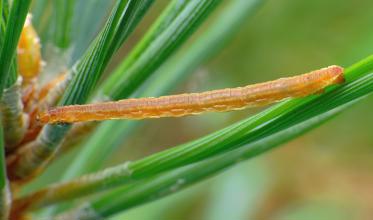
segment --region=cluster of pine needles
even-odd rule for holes
[[[71,39],[71,16],[76,6],[74,0],[39,1],[23,0],[0,0],[0,10],[2,14],[0,36],[0,95],[1,99],[0,160],[2,167],[0,174],[0,219],[23,219],[29,217],[52,219],[102,219],[174,193],[220,172],[240,162],[256,156],[297,137],[331,118],[355,102],[373,91],[373,56],[368,57],[346,68],[343,75],[344,83],[327,87],[324,92],[284,101],[248,118],[205,136],[134,161],[103,169],[103,162],[128,132],[139,122],[133,121],[88,122],[75,124],[67,123],[43,124],[38,119],[38,115],[52,107],[120,100],[135,97],[157,96],[166,94],[196,68],[218,52],[261,5],[262,0],[230,0],[218,11],[224,0],[172,0],[116,69],[102,81],[105,70],[112,58],[122,46],[155,1],[151,0],[127,0],[107,1],[101,9],[110,8],[110,12],[101,30],[97,24],[98,34],[92,34],[94,27],[89,19],[82,21],[84,33],[74,46]],[[57,158],[62,157],[75,146],[80,146],[75,157],[61,172],[59,181],[31,192],[23,193],[24,187],[39,176]],[[214,11],[215,17],[188,48],[176,54],[178,50]],[[43,62],[42,48],[51,48],[43,41],[48,38],[53,42],[54,63]],[[44,29],[44,34],[39,36],[33,25],[34,20],[39,25],[38,30]],[[98,1],[84,1],[84,7],[94,6]],[[56,15],[52,22],[47,16],[52,11]],[[34,14],[29,13],[31,5],[34,9]]]

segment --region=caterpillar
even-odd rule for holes
[[[187,115],[194,115],[206,112],[222,112],[240,109],[250,107],[254,107],[266,105],[290,98],[302,97],[316,93],[322,92],[324,88],[330,85],[337,84],[344,82],[343,73],[343,68],[339,66],[332,66],[300,75],[286,78],[282,78],[272,81],[241,87],[216,90],[199,93],[195,93],[165,96],[156,98],[146,98],[128,99],[112,102],[99,103],[83,105],[73,105],[53,108],[38,115],[38,120],[43,123],[68,123],[100,120],[121,119],[138,119],[168,117],[179,117]]]

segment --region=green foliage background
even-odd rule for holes
[[[282,147],[253,160],[247,162],[217,177],[171,197],[130,211],[124,217],[151,219],[153,215],[161,219],[254,219],[259,216],[268,219],[359,219],[372,215],[372,197],[363,192],[373,183],[370,173],[373,166],[370,158],[373,154],[373,117],[370,116],[373,106],[371,97],[359,103],[330,122]],[[208,89],[228,87],[258,82],[307,71],[332,64],[347,66],[364,56],[369,55],[373,49],[373,30],[369,28],[373,17],[371,11],[373,5],[372,1],[325,1],[321,0],[304,1],[279,0],[266,2],[253,19],[251,18],[225,50],[195,73],[178,91],[202,91]],[[243,118],[257,110],[246,110],[239,112],[207,115],[177,119],[164,119],[148,121],[138,132],[139,135],[131,138],[123,144],[124,150],[131,159],[157,151],[165,146],[172,146],[203,135]],[[121,154],[113,157],[119,161],[123,159]]]

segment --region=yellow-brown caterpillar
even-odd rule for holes
[[[303,97],[309,95],[320,92],[327,86],[344,82],[343,73],[343,68],[338,66],[331,66],[294,77],[282,78],[276,80],[242,87],[217,90],[199,93],[183,94],[166,96],[155,98],[148,98],[128,99],[112,102],[82,105],[74,105],[54,108],[40,114],[38,119],[43,123],[69,123],[99,120],[122,119],[138,119],[168,117],[178,117],[188,115],[193,115],[208,112],[221,112],[235,110],[250,107],[262,106],[283,100],[287,98]]]

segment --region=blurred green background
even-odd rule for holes
[[[243,219],[301,220],[316,219],[340,220],[347,219],[373,219],[373,213],[373,143],[373,118],[371,114],[373,97],[367,97],[352,108],[315,130],[275,150],[237,166],[217,176],[186,190],[161,200],[131,210],[111,219],[171,219],[204,219],[208,220]],[[373,52],[373,0],[314,0],[310,1],[284,0],[267,0],[253,17],[248,20],[228,46],[211,60],[196,71],[172,93],[203,91],[213,89],[238,86],[270,80],[285,76],[294,75],[334,64],[348,66]],[[217,113],[174,119],[148,120],[133,133],[112,156],[107,165],[120,164],[125,160],[134,160],[156,152],[202,136],[260,111],[260,109],[251,109],[237,112]],[[144,33],[168,1],[158,0],[125,46],[111,64],[111,69],[119,62]],[[209,24],[209,19],[184,47],[188,47]]]
[[[292,219],[296,220],[315,219],[373,219],[373,178],[372,174],[373,164],[373,117],[370,117],[373,98],[369,97],[330,122],[292,142],[260,157],[242,164],[218,176],[175,195],[133,210],[117,217],[117,219],[205,219],[209,220],[228,219]],[[373,52],[373,31],[371,24],[373,17],[373,2],[368,0],[357,1],[321,0],[305,1],[283,0],[270,0],[265,2],[253,18],[249,19],[229,45],[212,60],[197,71],[176,92],[187,92],[238,86],[274,79],[284,76],[293,75],[334,64],[347,66]],[[230,124],[259,110],[256,109],[230,113],[220,113],[174,119],[148,120],[123,146],[123,152],[129,161],[201,136]],[[114,155],[113,161],[123,161],[123,153]]]

